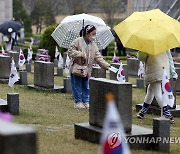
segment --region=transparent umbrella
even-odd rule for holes
[[[95,41],[99,49],[105,49],[114,38],[109,28],[101,18],[83,13],[84,14],[81,14],[69,16],[63,19],[62,21],[54,31],[51,35],[58,44],[59,46],[64,48],[68,48],[72,41],[78,37],[79,37],[80,30],[85,26],[89,24],[94,25],[96,28],[97,32]]]

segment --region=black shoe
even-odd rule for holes
[[[174,123],[174,120],[172,115],[163,115],[163,117],[166,117],[164,118],[169,119],[171,124]]]
[[[137,118],[142,119],[144,118],[144,114],[140,112],[137,114]]]

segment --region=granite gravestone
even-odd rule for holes
[[[19,83],[22,85],[28,85],[27,76],[27,71],[23,70],[25,71],[21,71],[19,72],[20,76]]]
[[[14,115],[19,115],[19,94],[17,93],[8,93],[7,96],[7,101],[8,111],[6,112],[9,112]]]
[[[97,78],[106,78],[106,69],[102,68],[98,66],[93,66],[92,68],[92,72],[91,76]]]
[[[153,135],[157,142],[157,138],[159,142],[158,142],[153,145],[153,149],[156,150],[157,150],[163,153],[169,153],[170,151],[170,144],[171,143],[166,141],[168,140],[169,142],[170,135],[170,120],[160,117],[161,118],[154,118],[153,121]]]
[[[137,81],[136,83],[137,85],[137,88],[144,89],[144,79],[137,78],[136,82]]]
[[[66,77],[68,78],[64,78],[63,82],[64,80],[64,92],[67,93],[72,93],[72,90],[71,81],[70,77]]]
[[[75,138],[85,140],[94,143],[100,143],[100,137],[102,134],[102,124],[105,116],[106,106],[105,95],[109,92],[113,93],[115,97],[115,101],[116,105],[121,117],[125,130],[126,134],[125,136],[127,140],[126,140],[129,144],[132,149],[138,149],[151,150],[153,149],[165,152],[167,152],[169,144],[157,143],[152,143],[152,139],[156,139],[156,137],[161,137],[165,136],[166,137],[169,135],[168,130],[170,126],[168,122],[167,127],[167,128],[162,129],[164,127],[163,123],[165,122],[160,119],[157,120],[153,122],[153,128],[154,132],[150,129],[145,128],[138,125],[136,125],[132,124],[132,84],[128,83],[120,83],[116,81],[100,78],[92,78],[90,81],[90,102],[89,119],[89,123],[85,123],[75,124],[74,128],[75,130]],[[164,150],[160,147],[165,146],[165,150]],[[139,143],[139,139],[141,140]],[[156,147],[158,148],[153,148]]]
[[[58,59],[54,59],[54,67],[58,67]]]
[[[102,127],[103,122],[105,114],[106,108],[105,94],[109,92],[111,92],[113,93],[115,97],[115,101],[117,106],[117,108],[121,116],[122,121],[126,132],[131,132],[132,122],[132,85],[129,83],[120,83],[117,81],[110,80],[101,78],[96,78],[98,79],[91,79],[90,82],[90,106],[89,123],[94,126],[101,127]]]
[[[128,82],[128,75],[127,64],[123,64],[123,67],[125,75],[125,81]],[[117,82],[117,73],[115,73],[111,71],[110,72],[110,79],[112,80],[116,80]],[[120,63],[111,63],[111,67],[112,66],[116,68],[119,69],[120,65]]]
[[[0,55],[0,79],[9,79],[10,72],[11,68],[11,60],[10,56],[8,56]]]
[[[34,85],[36,86],[43,87],[48,89],[49,88],[54,88],[54,64],[50,62],[36,61],[35,60],[34,67]]]
[[[128,75],[131,76],[136,76],[137,78],[138,74],[138,70],[140,61],[137,59],[133,58],[129,58],[127,59],[127,63]]]
[[[26,63],[26,70],[27,72],[31,72],[31,63]]]
[[[3,154],[35,154],[37,153],[37,149],[36,132],[34,129],[16,124],[4,121],[5,120],[0,120],[0,153]]]
[[[63,68],[59,67],[57,67],[57,76],[63,76]]]

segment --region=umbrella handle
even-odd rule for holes
[[[84,18],[83,21],[83,27],[82,27],[84,30]]]

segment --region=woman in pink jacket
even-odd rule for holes
[[[110,66],[103,58],[99,51],[99,50],[95,42],[94,41],[96,37],[96,30],[95,26],[91,25],[86,25],[82,32],[83,36],[76,39],[72,42],[68,50],[68,54],[71,59],[70,69],[71,75],[71,82],[73,95],[74,101],[74,108],[80,108],[78,109],[85,108],[89,108],[89,77],[91,77],[92,66],[94,61],[95,60],[100,66],[106,68],[107,70]],[[87,73],[85,77],[83,77],[73,74],[73,67],[76,63],[80,64],[84,63],[87,67]]]

